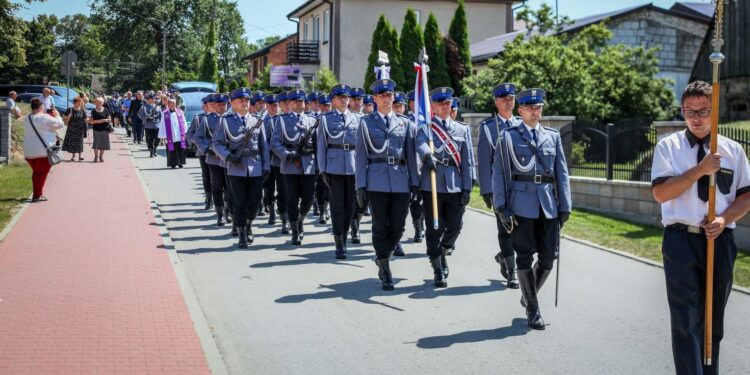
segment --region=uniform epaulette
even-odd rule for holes
[[[491,117],[489,117],[481,121],[479,125],[482,126],[480,125],[485,125],[492,121],[495,118]]]
[[[505,130],[512,130],[517,132],[521,132],[521,128],[523,128],[520,126],[513,126],[508,128],[502,129]]]
[[[467,123],[459,121],[454,120],[454,122],[455,122],[464,126],[470,127],[469,126]]]
[[[542,127],[546,130],[549,130],[554,132],[559,133],[559,130],[558,129],[544,126]]]
[[[403,114],[397,114],[398,117],[404,118],[408,120],[412,120],[411,119],[410,117]]]

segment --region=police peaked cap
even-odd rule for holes
[[[337,95],[350,96],[351,94],[351,87],[345,84],[341,84],[334,86],[331,90],[331,96],[339,96]]]
[[[435,102],[440,102],[450,100],[452,100],[452,98],[454,91],[451,87],[440,87],[439,88],[433,89],[430,93],[431,100]]]
[[[501,83],[493,88],[493,96],[495,97],[514,96],[516,95],[516,88],[514,84],[510,83]]]
[[[230,99],[233,100],[240,98],[251,98],[252,92],[250,89],[243,87],[244,88],[239,88],[231,91],[229,94]]]
[[[278,98],[277,95],[271,94],[267,95],[264,96],[263,100],[264,101],[269,104],[275,104],[278,102]]]
[[[373,96],[371,95],[365,95],[363,98],[363,103],[366,104],[372,104],[374,103]]]
[[[402,92],[396,92],[394,95],[394,99],[393,103],[405,103],[406,98],[404,93]]]
[[[305,100],[307,96],[306,92],[303,90],[297,89],[299,90],[292,90],[287,92],[287,95],[286,100]]]
[[[533,88],[524,90],[518,93],[516,97],[519,105],[544,105],[544,100],[546,93],[545,89],[537,88]]]
[[[382,79],[374,81],[370,86],[370,89],[372,93],[376,95],[385,92],[393,92],[396,86],[396,82],[390,79]]]
[[[363,88],[351,88],[350,91],[350,96],[353,98],[365,97],[365,92]]]

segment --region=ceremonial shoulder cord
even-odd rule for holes
[[[382,148],[376,148],[373,144],[370,137],[368,127],[365,121],[365,126],[363,126],[363,130],[364,138],[368,146],[368,151],[370,148],[374,152],[378,154],[382,154],[382,153],[387,151],[389,144],[388,132],[386,135],[385,139]],[[380,121],[380,118],[377,119]],[[369,150],[368,153],[369,155]]]
[[[233,142],[239,142],[244,140],[246,135],[248,136],[250,132],[241,133],[240,135],[236,136],[232,135],[228,127],[228,123],[225,118],[223,126],[225,133],[225,138]],[[245,115],[246,122],[245,127],[251,129],[257,123],[258,119],[253,116],[246,116]],[[255,121],[251,124],[247,121],[248,117],[252,120]]]
[[[505,138],[505,140],[508,152],[510,155],[514,165],[519,172],[528,172],[535,169],[535,165],[536,155],[532,155],[529,161],[526,165],[520,163],[514,151],[512,137],[509,133]]]
[[[280,118],[281,123],[282,127],[282,132],[285,140],[290,144],[296,142],[300,139],[303,132],[297,132],[297,134],[293,137],[295,138],[290,137],[287,133],[285,124],[283,118]],[[304,114],[299,114],[298,117],[297,124],[294,125],[297,126],[302,122],[302,116],[304,116]],[[309,127],[305,126],[298,126],[306,130]]]
[[[346,118],[345,113],[343,113],[344,119],[344,130],[343,130],[336,136],[332,135],[329,130],[327,126],[327,123],[326,116],[322,116],[322,120],[324,121],[323,126],[327,138],[336,139],[343,137],[346,131]],[[337,110],[336,113],[338,114]]]
[[[488,143],[492,149],[493,150],[495,150],[495,142],[493,142],[490,131],[489,130],[489,126],[485,126],[484,128],[484,132],[487,138],[488,142]],[[500,127],[499,126],[498,116],[496,113],[495,117],[496,127],[498,136],[498,138],[501,131]]]

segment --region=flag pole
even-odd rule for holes
[[[419,114],[422,113],[424,120],[424,128],[425,132],[428,137],[428,142],[431,154],[434,154],[434,143],[431,129],[432,115],[429,102],[428,93],[427,72],[429,68],[427,65],[428,57],[426,53],[426,48],[423,47],[418,58],[416,70],[417,72],[415,94],[417,113],[416,119],[418,127],[420,124],[420,118]],[[436,231],[439,227],[439,223],[436,182],[436,171],[431,169],[430,175],[433,221],[432,225]]]
[[[721,52],[721,48],[724,43],[722,36],[724,8],[727,0],[713,0],[716,4],[714,37],[712,41],[714,51],[709,58],[713,66],[712,97],[710,144],[710,153],[714,155],[717,151],[718,128],[720,105],[720,96],[719,67],[726,57]],[[708,366],[712,364],[712,344],[713,329],[712,325],[713,315],[713,291],[715,243],[714,239],[707,239],[706,287],[704,345],[704,364]],[[715,218],[716,196],[716,173],[710,174],[708,197],[708,209],[707,222],[711,223]]]

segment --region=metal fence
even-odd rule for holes
[[[744,129],[729,127],[719,126],[719,134],[731,139],[737,142],[742,146],[747,156],[750,152],[750,131]]]
[[[654,149],[657,139],[656,130],[651,125],[653,121],[648,118],[634,118],[621,120],[613,124],[609,124],[598,121],[582,120],[576,120],[572,127],[571,133],[573,146],[570,164],[572,175],[603,178],[611,180],[650,181],[650,172]]]

